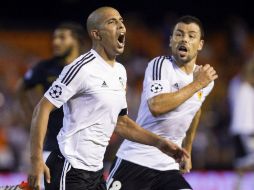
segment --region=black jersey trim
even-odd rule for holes
[[[88,52],[87,54],[82,57],[83,58],[78,61],[77,62],[77,63],[72,66],[68,71],[64,77],[61,82],[63,83],[66,82],[67,78],[72,70],[74,70],[76,66],[80,63],[84,61],[85,57],[86,59],[88,55],[89,56],[91,53],[92,52]]]
[[[68,80],[68,78],[76,67],[81,63],[87,58],[88,58],[91,53],[92,52],[89,52],[83,56],[82,59],[81,59],[78,61],[72,66],[71,67],[68,71],[64,77],[61,82],[64,83]]]
[[[165,56],[161,56],[155,60],[153,66],[153,80],[161,80],[161,76],[162,64],[165,59]]]
[[[158,71],[159,75],[158,81],[159,80],[161,80],[161,72],[163,63],[165,59],[165,57],[163,56],[159,66],[159,73]]]
[[[153,64],[153,80],[156,80],[156,70],[159,58],[155,59],[155,60]]]
[[[66,82],[66,86],[72,81],[82,67],[86,64],[90,62],[94,59],[96,58],[94,56],[90,58],[90,55],[89,57],[90,59],[81,64],[77,67],[76,67],[75,71],[76,70],[75,72],[70,79]]]
[[[78,61],[71,67],[63,78],[61,82],[62,83],[68,85],[73,79],[76,75],[77,73],[83,65],[93,60],[96,57],[90,52],[88,52],[83,58]]]
[[[127,108],[125,108],[121,110],[119,114],[119,116],[122,116],[127,115],[127,111],[128,113]]]

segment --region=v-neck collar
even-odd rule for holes
[[[194,63],[193,71],[192,72],[188,74],[181,69],[176,63],[176,61],[174,57],[172,55],[171,57],[171,61],[172,59],[173,66],[178,72],[187,77],[192,77],[195,69],[197,65],[195,64]]]
[[[95,55],[98,60],[99,58],[99,63],[103,65],[110,70],[114,70],[116,62],[115,62],[113,66],[112,66],[105,61],[94,49],[89,50]]]

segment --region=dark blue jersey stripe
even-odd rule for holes
[[[66,74],[62,80],[61,83],[66,83],[68,79],[74,71],[76,67],[82,63],[82,62],[88,58],[89,58],[89,54],[91,56],[92,55],[91,52],[88,52],[88,53],[84,55],[84,57],[78,61],[76,62],[78,63],[76,63],[72,66],[71,67]]]
[[[95,59],[95,56],[91,56],[93,57],[89,56],[90,57],[91,57],[88,61],[86,58],[85,62],[84,62],[78,66],[75,70],[77,70],[75,72],[69,80],[67,82],[66,80],[66,84],[65,82],[66,86],[72,81],[77,74],[80,69],[86,64],[90,62],[94,59]]]
[[[159,75],[158,80],[161,80],[161,73],[163,62],[165,59],[165,57],[163,55],[161,62],[160,61],[159,71]]]
[[[156,70],[159,58],[156,58],[153,64],[153,80],[156,80]]]

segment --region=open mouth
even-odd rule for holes
[[[120,33],[119,37],[118,38],[118,43],[120,47],[124,47],[125,43],[125,33]]]
[[[187,48],[185,46],[181,46],[177,49],[182,52],[187,52]]]
[[[188,51],[187,47],[186,47],[182,45],[178,47],[178,50],[181,57],[187,56],[186,55]]]

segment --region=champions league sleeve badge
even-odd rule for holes
[[[59,85],[55,85],[53,86],[52,86],[49,92],[50,96],[53,98],[58,98],[62,93],[62,89]]]
[[[151,92],[156,93],[161,92],[163,89],[162,85],[158,83],[155,83],[151,85]]]

